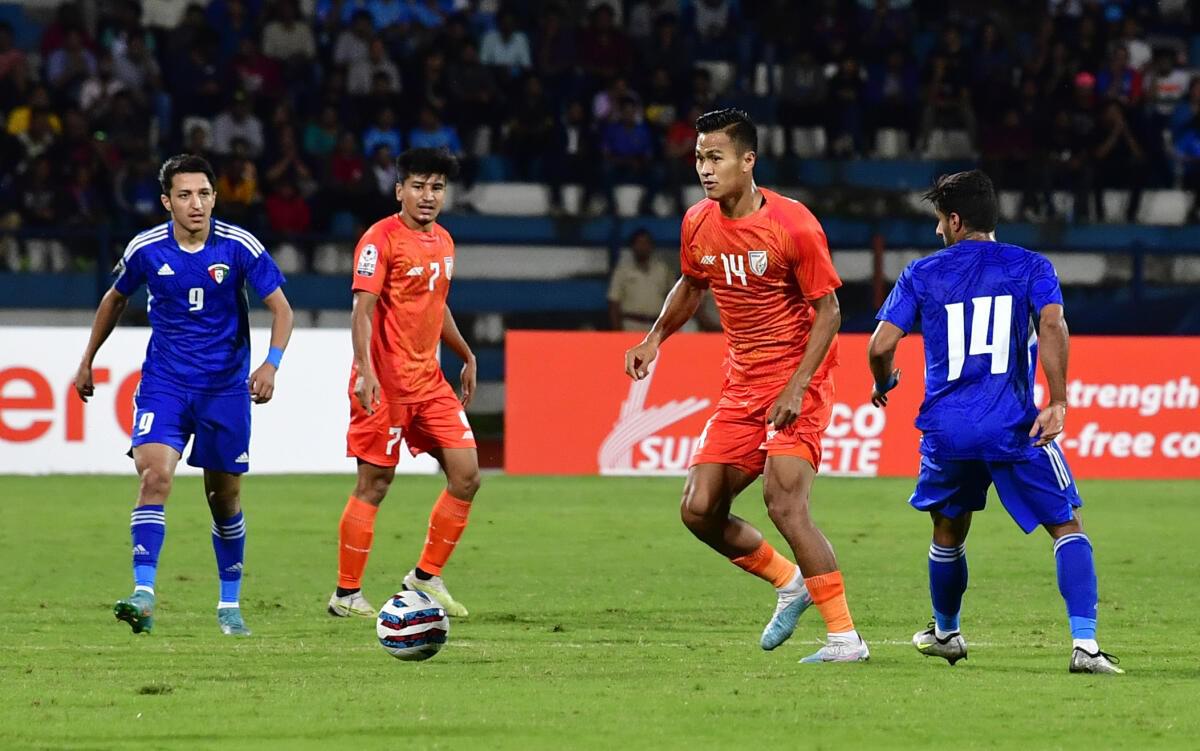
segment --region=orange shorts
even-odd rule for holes
[[[347,437],[347,455],[380,466],[390,467],[398,465],[400,441],[404,441],[413,456],[438,448],[476,448],[474,436],[464,409],[449,384],[443,383],[439,391],[427,400],[411,403],[391,403],[384,400],[373,414],[368,414],[353,393],[353,383],[350,392],[351,417]]]
[[[822,454],[821,442],[824,430],[812,430],[811,422],[799,419],[780,431],[768,430],[767,417],[774,400],[765,401],[755,407],[723,396],[705,426],[690,460],[689,467],[708,462],[732,466],[751,475],[762,474],[768,456],[781,455],[797,456],[807,461],[815,470],[819,470]]]

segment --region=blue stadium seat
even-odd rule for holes
[[[480,347],[473,350],[477,363],[477,380],[481,382],[488,381],[503,381],[505,373],[504,347]],[[447,376],[456,382],[464,362],[448,348],[443,347],[441,351],[441,363]]]
[[[330,221],[330,234],[339,238],[352,238],[355,234],[357,223],[353,213],[343,211],[333,214]]]
[[[14,45],[19,49],[28,52],[36,49],[42,36],[42,27],[27,15],[22,4],[16,3],[0,3],[0,20],[8,23],[13,27]]]

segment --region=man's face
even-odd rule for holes
[[[647,235],[643,234],[639,234],[631,243],[631,248],[635,259],[640,263],[644,263],[650,260],[654,251],[654,246],[651,238]]]
[[[958,214],[953,212],[949,215],[943,214],[940,210],[934,209],[938,222],[936,229],[936,234],[942,239],[944,246],[948,247],[959,241],[964,233],[961,219]]]
[[[403,182],[397,183],[396,196],[402,207],[402,212],[411,219],[421,225],[427,225],[435,221],[443,207],[446,194],[447,180],[446,175],[434,174],[411,174],[406,176]]]
[[[747,151],[739,154],[739,149],[724,130],[698,134],[696,146],[696,170],[707,198],[717,200],[744,189],[748,181],[756,159],[754,152]]]
[[[173,176],[170,194],[161,196],[162,204],[170,213],[175,223],[190,232],[198,232],[209,224],[216,198],[216,192],[205,173],[180,173]]]

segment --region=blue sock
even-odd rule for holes
[[[240,511],[235,515],[223,521],[214,521],[212,528],[212,540],[215,553],[220,581],[220,599],[218,607],[228,607],[237,606],[239,600],[245,547],[245,526],[243,513]]]
[[[1073,639],[1095,639],[1097,619],[1098,587],[1091,544],[1089,539],[1084,533],[1073,533],[1059,538],[1054,545],[1058,583],[1061,594],[1065,601]]]
[[[942,632],[958,632],[960,627],[959,619],[963,594],[967,588],[968,578],[967,561],[965,555],[965,543],[957,547],[943,547],[932,543],[929,550],[929,577],[934,619],[938,630]]]
[[[131,515],[132,558],[135,589],[145,589],[153,593],[156,579],[158,560],[165,539],[165,514],[163,505],[144,505],[135,508]]]

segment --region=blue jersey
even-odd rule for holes
[[[921,453],[932,458],[1020,461],[1037,455],[1027,434],[1038,414],[1033,394],[1038,342],[1033,320],[1045,305],[1063,302],[1054,266],[1043,256],[1014,245],[985,241],[964,241],[911,263],[902,273],[877,316],[909,333],[920,317],[925,349],[925,396],[915,425],[922,431]]]
[[[142,372],[142,383],[170,384],[192,391],[215,394],[246,391],[250,359],[247,282],[261,298],[270,295],[285,281],[281,273],[260,242],[245,229],[213,219],[206,245],[195,253],[183,250],[174,238],[172,221],[141,233],[131,240],[116,268],[115,290],[128,297],[143,284],[147,284],[149,321],[152,331]]]

